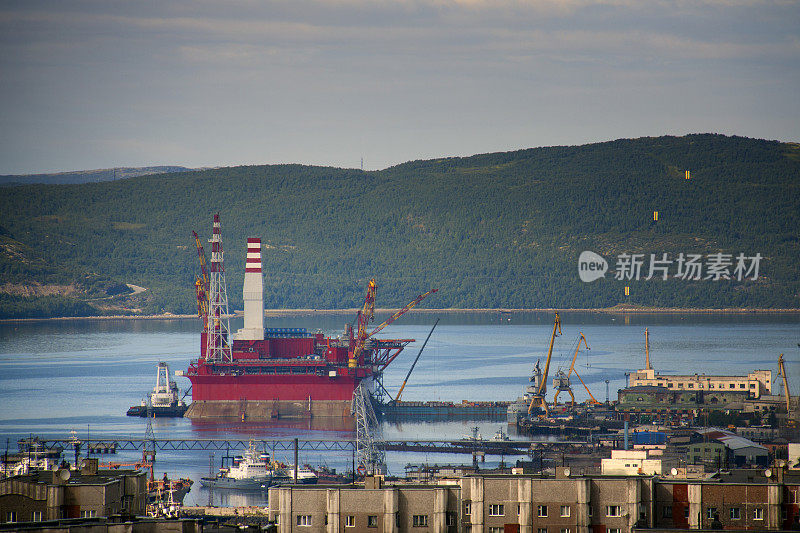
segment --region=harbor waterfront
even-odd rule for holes
[[[174,369],[183,369],[196,357],[199,320],[83,320],[0,323],[0,437],[15,451],[17,440],[32,435],[66,440],[74,430],[79,438],[127,437],[137,440],[145,436],[146,419],[126,416],[126,410],[153,389],[153,368],[161,360]],[[564,312],[562,316],[563,334],[556,342],[551,369],[568,368],[579,332],[586,336],[590,350],[580,352],[575,366],[596,399],[605,401],[607,385],[612,401],[626,382],[626,374],[642,367],[644,359],[644,327],[649,328],[652,367],[663,374],[744,374],[757,369],[777,371],[777,355],[784,352],[793,396],[798,394],[797,370],[800,359],[800,314],[715,315],[705,314],[614,315]],[[404,391],[403,400],[452,402],[471,401],[491,402],[512,401],[522,394],[537,358],[544,360],[552,319],[551,312],[469,313],[441,313],[441,319]],[[309,440],[353,440],[353,428],[345,421],[280,419],[272,421],[193,421],[183,418],[160,418],[153,421],[154,436],[169,439],[235,438],[261,440],[298,438]],[[475,427],[488,440],[505,421],[444,420],[432,422],[413,421],[381,424],[386,440],[425,440],[460,439]],[[390,393],[395,395],[435,318],[431,313],[412,313],[387,329],[386,336],[417,339],[385,372],[383,382]],[[212,459],[207,451],[180,450],[159,452],[155,467],[156,476],[189,477],[196,481],[218,467],[223,451],[217,451]],[[265,318],[265,327],[304,327],[311,331],[321,328],[326,335],[339,333],[353,318],[352,314]],[[472,458],[466,455],[392,451],[387,456],[389,472],[400,476],[408,463],[469,464]],[[187,505],[263,505],[265,494],[211,493],[196,484],[186,498]],[[303,452],[299,464],[326,465],[342,473],[352,467],[350,452]],[[122,451],[99,458],[102,462],[136,459],[140,452]],[[287,464],[292,461],[291,451],[274,458]],[[584,389],[574,388],[578,402],[588,397]],[[189,387],[188,379],[177,377],[179,388]],[[499,458],[487,456],[486,465],[496,464]]]

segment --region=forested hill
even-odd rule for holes
[[[186,171],[191,169],[179,166],[151,166],[147,167],[125,167],[53,173],[20,175],[0,175],[0,186],[36,184],[73,184],[104,181],[109,181],[144,175]]]
[[[266,308],[336,308],[360,306],[369,277],[378,278],[378,307],[398,307],[429,288],[440,289],[423,306],[445,308],[588,308],[627,303],[648,306],[716,308],[743,307],[800,308],[800,145],[705,134],[616,141],[575,147],[555,147],[413,162],[374,172],[293,165],[252,166],[174,173],[91,184],[19,186],[2,190],[0,315],[86,314],[89,310],[190,313],[195,307],[193,283],[199,267],[190,231],[209,237],[213,213],[221,214],[229,297],[232,309],[240,309],[246,237],[262,237]],[[585,250],[602,255],[610,265],[605,277],[589,283],[578,278],[578,257]],[[626,255],[643,254],[639,279],[624,265]],[[686,263],[677,261],[681,254],[701,267],[699,281]],[[129,297],[126,283],[148,289]],[[651,253],[657,261],[650,280]],[[627,279],[614,279],[617,268]]]

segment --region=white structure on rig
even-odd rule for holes
[[[248,238],[245,274],[243,288],[244,314],[244,327],[238,330],[235,336],[236,340],[264,340],[264,334],[263,285],[261,255],[261,238]]]
[[[628,382],[628,387],[643,386],[656,386],[674,390],[698,391],[747,392],[750,398],[759,398],[763,395],[772,395],[772,370],[756,370],[745,376],[696,374],[690,375],[661,375],[654,370],[650,364],[649,343],[649,334],[646,328],[645,333],[645,368],[631,373]]]

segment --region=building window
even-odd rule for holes
[[[81,510],[80,513],[80,517],[83,518],[91,518],[96,517],[96,510]]]
[[[504,531],[504,527],[489,527],[488,530],[489,533],[503,533]]]
[[[690,509],[688,505],[687,505],[685,506],[684,507],[684,518],[688,518],[689,516]]]
[[[540,517],[546,517],[548,516],[548,512],[547,507],[546,505],[539,505],[537,508],[537,516]]]
[[[464,502],[464,509],[463,514],[468,517],[469,516],[471,515],[471,502],[467,501],[468,502]]]
[[[351,515],[349,515],[345,517],[345,527],[355,527],[355,516]]]
[[[455,526],[456,524],[456,520],[457,516],[455,512],[447,512],[446,515],[446,526]]]
[[[708,507],[706,516],[708,520],[713,520],[715,516],[717,513],[717,508],[713,507]],[[688,512],[687,515],[688,517]]]
[[[753,520],[763,520],[763,509],[761,508],[755,508],[753,512]]]
[[[16,511],[8,511],[6,514],[6,522],[17,522],[17,515]]]
[[[547,528],[538,528],[537,531],[537,533],[547,533]]]
[[[588,507],[588,516],[591,517],[592,517],[593,513],[593,509],[591,505],[591,503]]]
[[[569,505],[563,505],[561,506],[560,507],[560,516],[563,517],[570,517],[571,509]]]
[[[740,519],[740,508],[736,507],[732,507],[729,509],[730,515],[730,519],[735,520]]]
[[[621,533],[621,529],[619,528],[609,528],[607,531],[607,533]]]
[[[662,510],[662,514],[663,518],[672,518],[672,506],[668,505],[665,505]]]
[[[560,531],[560,533],[570,533],[570,529],[568,528],[561,528]]]
[[[297,526],[312,526],[312,516],[310,515],[297,515],[296,520],[296,522]]]
[[[428,527],[428,515],[413,515],[412,520],[412,526],[417,527]]]
[[[519,504],[517,504],[517,515],[519,516],[521,513],[521,505]]]
[[[31,520],[31,521],[35,522],[42,521],[42,511],[32,511]]]
[[[730,384],[729,387],[730,389],[734,389],[735,388],[735,384]]]
[[[378,527],[378,517],[375,515],[369,515],[367,518],[367,527],[376,528]]]
[[[489,516],[504,516],[504,505],[502,504],[490,504],[489,507]]]
[[[614,505],[610,506],[606,506],[606,516],[609,517],[617,517],[621,516],[621,507],[617,505]]]

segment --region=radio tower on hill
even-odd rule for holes
[[[229,341],[230,335],[230,328],[228,314],[228,303],[223,258],[223,250],[221,236],[221,230],[219,214],[215,214],[214,217],[212,237],[210,241],[212,248],[210,264],[209,302],[208,311],[208,328],[206,352],[206,360],[210,362],[232,362],[231,346]]]

